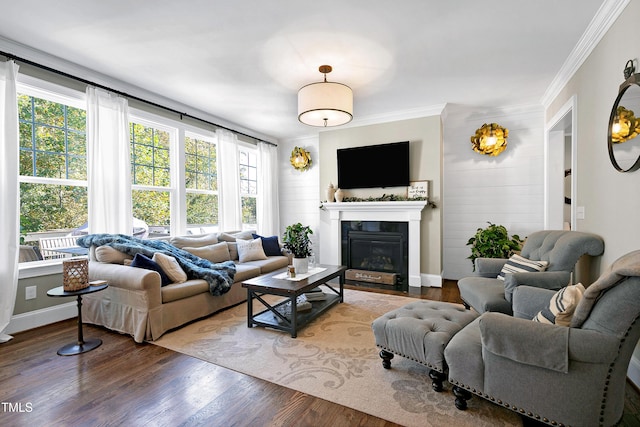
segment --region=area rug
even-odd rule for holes
[[[371,327],[372,321],[381,315],[415,300],[405,297],[345,289],[345,302],[333,307],[301,330],[295,339],[283,332],[261,327],[248,328],[245,303],[166,334],[158,340],[154,344],[224,367],[348,407],[406,426],[522,426],[519,415],[477,397],[471,398],[467,411],[460,411],[455,408],[450,384],[445,383],[445,391],[438,393],[432,390],[428,368],[397,355],[392,361],[392,369],[383,369]],[[255,302],[256,310],[262,305]]]

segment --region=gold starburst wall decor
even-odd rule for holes
[[[616,112],[616,116],[613,123],[611,131],[611,139],[613,143],[622,143],[632,139],[640,134],[640,120],[635,116],[634,111],[627,109],[623,106],[618,106]]]
[[[483,126],[476,130],[475,134],[470,138],[473,150],[479,153],[491,156],[497,156],[505,150],[507,146],[508,129],[501,126],[496,123],[491,123],[489,124],[483,124]]]
[[[297,170],[302,171],[306,171],[312,166],[312,161],[310,153],[303,148],[295,146],[291,154],[290,161],[291,165]]]

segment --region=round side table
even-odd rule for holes
[[[51,297],[60,297],[75,296],[77,297],[78,319],[78,335],[77,342],[68,344],[59,349],[57,354],[62,356],[75,355],[87,352],[96,348],[102,344],[101,339],[89,339],[85,341],[83,338],[82,321],[82,295],[100,291],[107,288],[109,284],[103,283],[102,284],[92,285],[83,289],[75,291],[65,291],[62,285],[47,291],[47,295]]]

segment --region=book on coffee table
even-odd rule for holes
[[[307,299],[305,294],[298,296],[296,302],[296,306],[297,312],[303,312],[312,310],[312,305]],[[275,308],[279,313],[288,318],[291,314],[291,304],[292,303],[288,302]],[[274,318],[280,322],[283,321],[278,316],[274,314]]]
[[[306,297],[307,301],[321,301],[326,300],[326,295],[322,290],[320,287],[316,287],[302,294]]]

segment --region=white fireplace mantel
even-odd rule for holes
[[[385,202],[325,202],[321,206],[329,212],[330,222],[330,235],[327,242],[330,246],[331,259],[329,263],[338,265],[342,264],[341,243],[341,221],[383,221],[408,222],[409,239],[408,246],[408,278],[409,286],[421,287],[420,260],[420,228],[422,216],[421,212],[428,202],[424,201],[387,201]]]

